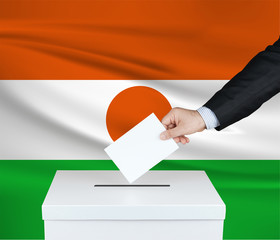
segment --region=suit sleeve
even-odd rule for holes
[[[244,69],[235,76],[220,90],[204,105],[213,111],[217,117],[220,123],[220,126],[216,128],[218,131],[248,116],[255,111],[265,102],[280,92],[280,37],[273,45],[269,46],[263,51],[258,54],[248,63]]]

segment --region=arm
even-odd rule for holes
[[[265,50],[256,55],[247,65],[242,71],[235,76],[220,90],[207,102],[204,106],[212,110],[218,118],[220,125],[215,129],[220,130],[248,116],[255,111],[265,102],[280,92],[280,37],[272,46],[268,46]]]
[[[201,108],[197,111],[179,108],[174,108],[163,118],[162,122],[167,130],[160,135],[162,140],[172,138],[177,142],[187,143],[190,140],[184,136],[190,134],[215,127],[218,131],[248,116],[255,111],[265,102],[280,92],[280,38],[272,46],[268,46],[265,50],[256,55],[247,65],[243,70],[234,77],[220,90],[203,106],[206,108]]]

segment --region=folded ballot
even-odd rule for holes
[[[162,160],[169,156],[173,152],[178,149],[178,146],[173,139],[165,140],[164,141],[160,139],[160,133],[166,130],[154,113],[150,115],[106,148],[104,150],[114,162],[119,169],[126,178],[130,184],[137,179]]]

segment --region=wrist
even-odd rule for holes
[[[210,109],[204,106],[203,106],[198,109],[197,110],[197,111],[200,115],[204,121],[206,126],[206,129],[211,129],[215,128],[220,125],[219,121],[214,112]]]
[[[204,120],[198,111],[194,110],[194,114],[196,119],[197,125],[197,131],[200,132],[206,129],[206,124]]]

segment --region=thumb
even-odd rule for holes
[[[165,140],[176,137],[183,135],[181,129],[178,127],[176,127],[165,131],[160,134],[160,138],[161,140]]]

